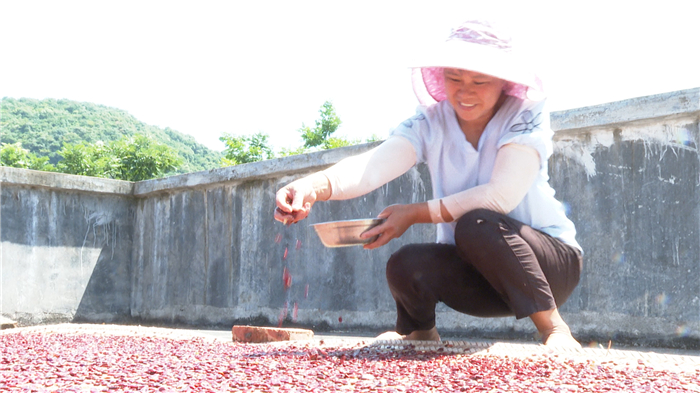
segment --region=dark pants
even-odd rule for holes
[[[427,330],[435,327],[435,306],[440,301],[456,311],[479,317],[493,317],[514,316],[519,319],[540,311],[552,310],[562,305],[578,284],[582,266],[582,258],[579,250],[507,216],[488,210],[481,209],[469,212],[459,219],[455,231],[455,245],[433,243],[408,245],[401,248],[389,258],[386,272],[390,290],[397,304],[397,318],[396,331],[400,334],[408,334],[415,330]]]

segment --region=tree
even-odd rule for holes
[[[358,140],[356,141],[351,141],[344,138],[332,137],[327,139],[323,142],[322,147],[325,150],[354,145],[362,142]]]
[[[49,157],[38,157],[22,147],[21,142],[12,143],[12,144],[4,143],[3,142],[0,148],[0,165],[5,166],[18,168],[31,169],[45,171],[56,171],[55,167],[49,163]]]
[[[100,141],[92,144],[65,144],[58,154],[64,158],[57,165],[60,172],[72,174],[108,178],[131,181],[140,181],[159,177],[172,170],[182,163],[175,150],[144,135],[137,134],[133,136],[126,136],[106,144]]]
[[[108,160],[104,164],[109,165],[118,161],[118,178],[131,181],[140,181],[160,177],[166,173],[177,168],[182,163],[182,159],[179,158],[176,151],[168,146],[160,143],[142,134],[137,134],[132,137],[121,139],[111,143],[109,147],[116,161]]]
[[[30,164],[30,159],[28,150],[22,148],[21,142],[17,142],[12,144],[4,143],[3,142],[2,147],[0,150],[0,165],[5,166],[19,168],[27,168]]]
[[[332,136],[342,123],[330,101],[326,101],[319,110],[320,118],[316,121],[313,129],[303,124],[298,131],[304,141],[304,145],[298,148],[288,147],[282,147],[276,156],[283,157],[306,153],[310,151],[325,150],[363,143],[360,139],[350,140],[346,138]],[[276,157],[268,143],[268,135],[260,133],[246,136],[234,136],[224,133],[219,139],[226,144],[225,157],[221,159],[222,166],[230,166],[245,163],[259,161]],[[366,142],[372,142],[381,139],[373,134]]]
[[[63,148],[58,153],[62,158],[57,165],[58,170],[63,173],[106,178],[121,179],[118,175],[119,171],[120,162],[102,142],[100,141],[93,144],[80,143],[76,144],[64,143]]]
[[[176,151],[182,162],[173,172],[182,173],[204,170],[217,167],[222,155],[196,142],[194,138],[169,128],[164,129],[143,123],[125,111],[87,102],[80,102],[62,99],[48,99],[40,100],[25,98],[17,99],[7,97],[0,99],[0,141],[7,143],[22,142],[23,148],[40,157],[48,157],[50,163],[56,166],[62,157],[57,153],[67,143],[72,145],[85,144],[93,144],[102,141],[106,144],[124,137],[139,134],[146,135],[161,143],[168,145]]]
[[[364,141],[367,143],[381,141],[384,139],[380,137],[380,136],[375,133],[376,134],[373,134]]]
[[[222,166],[229,166],[260,161],[267,159],[274,158],[274,153],[268,142],[269,136],[260,132],[252,135],[240,136],[234,136],[225,132],[219,139],[226,144],[226,148],[224,151],[224,156],[221,160]]]
[[[285,157],[295,155],[303,154],[307,152],[307,151],[306,147],[302,146],[301,146],[297,148],[284,148],[286,147],[281,148],[277,155],[280,157]]]
[[[319,111],[320,115],[320,119],[315,121],[316,127],[312,129],[302,123],[302,127],[298,131],[300,132],[306,148],[310,148],[322,146],[339,127],[342,122],[337,115],[331,101],[326,101],[321,107]]]

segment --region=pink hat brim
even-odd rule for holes
[[[426,105],[446,99],[442,69],[447,68],[462,69],[489,75],[509,82],[505,93],[524,99],[535,99],[540,100],[544,98],[544,91],[541,80],[530,69],[526,62],[520,57],[514,53],[487,46],[456,40],[450,40],[439,45],[433,50],[424,51],[422,57],[413,67],[412,82],[415,93],[420,103]]]

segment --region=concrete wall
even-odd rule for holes
[[[645,97],[588,108],[583,108],[554,114],[551,119],[556,132],[555,155],[551,161],[552,184],[559,198],[570,205],[572,220],[577,224],[578,238],[585,251],[585,269],[580,285],[564,309],[577,329],[592,336],[599,334],[633,340],[670,341],[698,346],[700,334],[700,227],[698,182],[700,178],[698,149],[700,134],[700,88],[655,96]]]
[[[273,221],[274,192],[287,182],[372,147],[364,145],[137,183],[122,182],[0,168],[2,208],[0,212],[2,313],[24,324],[60,320],[230,327],[234,322],[276,325],[282,317],[286,326],[305,326],[317,329],[381,331],[392,327],[395,316],[394,305],[386,285],[383,268],[390,254],[404,244],[434,240],[433,225],[417,225],[386,246],[370,252],[359,247],[324,249],[309,224],[331,220],[372,217],[388,204],[424,201],[432,195],[427,169],[421,166],[370,194],[351,201],[318,203],[308,221],[287,227]],[[698,211],[700,88],[551,114],[555,131],[555,154],[550,161],[551,180],[559,199],[567,203],[586,254],[581,284],[561,310],[579,338],[696,347],[700,341],[700,252]],[[439,306],[438,325],[442,333],[492,337],[530,337],[535,332],[529,321],[510,318],[475,319]],[[286,291],[281,280],[286,267],[292,277],[292,287]]]
[[[23,324],[44,323],[77,320],[100,322],[126,321],[130,319],[132,226],[134,220],[133,183],[0,167],[0,237],[2,241],[0,255],[0,307],[3,314]]]

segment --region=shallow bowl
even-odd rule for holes
[[[377,238],[376,236],[368,239],[361,239],[359,235],[371,228],[384,222],[384,219],[355,219],[351,220],[335,221],[312,224],[322,243],[327,247],[341,247],[357,245],[361,245],[373,242]]]

